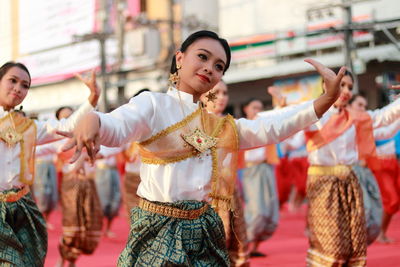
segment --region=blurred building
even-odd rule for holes
[[[335,70],[345,64],[344,47],[345,12],[341,5],[347,0],[320,1],[316,0],[277,1],[269,0],[51,0],[0,0],[0,63],[15,59],[24,62],[30,70],[33,80],[32,87],[24,104],[24,110],[41,114],[50,114],[61,105],[77,106],[85,100],[88,94],[81,82],[74,78],[74,73],[97,69],[99,84],[107,90],[106,99],[101,99],[101,108],[114,107],[124,103],[135,93],[144,87],[156,91],[166,91],[171,57],[183,39],[195,30],[208,29],[216,31],[231,44],[233,58],[231,68],[225,75],[224,80],[229,84],[230,92],[229,112],[238,116],[243,102],[250,96],[260,98],[268,106],[272,105],[271,97],[266,92],[268,86],[277,85],[283,88],[293,103],[315,96],[321,88],[321,81],[311,67],[302,60],[307,57],[315,58]],[[394,93],[386,89],[391,83],[400,82],[400,46],[398,42],[400,29],[400,7],[397,0],[352,0],[352,23],[359,28],[352,33],[356,48],[352,53],[354,69],[359,79],[359,91],[366,93],[371,109],[381,105]]]
[[[370,108],[375,108],[382,105],[388,99],[384,96],[391,93],[387,88],[391,84],[400,82],[400,48],[399,44],[400,22],[400,6],[397,0],[382,0],[368,1],[359,0],[347,1],[333,0],[329,1],[307,0],[285,1],[261,0],[219,0],[220,17],[219,24],[220,34],[229,40],[233,54],[232,66],[225,76],[225,81],[229,84],[231,99],[230,111],[240,115],[240,103],[249,96],[257,97],[263,100],[267,106],[272,106],[272,101],[266,90],[269,85],[291,85],[298,88],[302,86],[313,87],[320,86],[321,81],[309,65],[302,60],[307,57],[311,57],[336,70],[345,63],[344,38],[345,18],[346,13],[342,4],[352,2],[352,25],[360,30],[353,31],[353,37],[355,48],[352,53],[354,71],[359,80],[359,90],[368,96]],[[302,96],[294,91],[290,96],[294,100]]]
[[[97,70],[99,83],[103,88],[107,88],[106,101],[101,100],[103,110],[123,104],[135,93],[141,89],[146,88],[155,91],[166,91],[167,81],[172,56],[183,36],[197,29],[217,30],[218,20],[218,2],[213,0],[194,1],[152,0],[35,0],[0,0],[0,59],[1,63],[11,60],[21,61],[28,66],[32,77],[32,86],[24,104],[24,110],[48,116],[59,106],[77,106],[85,100],[88,94],[83,84],[73,77],[75,73],[86,73],[93,69]]]

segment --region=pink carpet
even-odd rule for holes
[[[273,237],[269,240],[261,244],[260,250],[268,255],[264,258],[253,258],[251,266],[257,267],[266,266],[293,267],[305,266],[305,256],[308,244],[304,232],[305,223],[304,218],[304,211],[297,214],[292,214],[287,211],[282,211],[279,228]],[[112,239],[108,238],[103,238],[99,246],[93,255],[82,255],[77,262],[77,267],[109,267],[116,266],[117,259],[119,254],[124,247],[128,235],[129,229],[126,214],[123,209],[120,215],[117,219],[116,217],[113,227],[116,237]],[[368,250],[368,267],[395,267],[400,266],[400,214],[398,213],[394,218],[389,230],[388,235],[397,240],[394,244],[387,245],[376,243],[372,244]],[[56,211],[51,215],[50,222],[55,226],[54,230],[49,231],[49,248],[45,266],[47,267],[54,266],[59,256],[58,255],[57,245],[61,235],[61,215],[59,211]]]

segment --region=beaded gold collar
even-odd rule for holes
[[[205,129],[202,130],[196,127],[195,129],[190,131],[189,129],[185,129],[187,133],[181,134],[182,139],[187,143],[185,144],[193,148],[197,154],[200,154],[217,145],[218,138],[213,137],[208,135],[205,133]],[[176,89],[178,94],[179,100],[180,105],[183,116],[184,117],[186,117],[183,107],[181,96],[179,89]],[[203,114],[201,114],[203,128],[205,127],[204,118]],[[200,106],[201,112],[203,112],[203,110]],[[184,127],[186,128],[186,124]]]

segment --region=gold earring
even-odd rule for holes
[[[168,79],[170,83],[174,86],[175,86],[179,83],[180,77],[179,78],[178,70],[180,70],[182,68],[181,65],[176,65],[176,72],[169,75],[169,79]]]

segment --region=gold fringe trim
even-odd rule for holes
[[[139,143],[140,145],[145,146],[150,144],[159,138],[163,137],[178,129],[183,127],[196,117],[201,111],[201,108],[198,108],[198,109],[186,117],[182,120],[170,126],[165,129],[154,135],[148,139],[144,141]]]
[[[223,209],[233,211],[235,208],[233,203],[233,199],[232,195],[228,196],[224,196],[217,194],[217,186],[220,178],[218,171],[218,159],[215,146],[211,149],[212,161],[212,173],[211,184],[212,182],[211,191],[208,197],[212,198],[212,206],[217,212],[220,207],[220,203],[222,202],[224,206]],[[212,133],[213,137],[218,136],[221,132],[222,129],[226,122],[230,123],[232,125],[236,138],[235,146],[236,144],[236,151],[238,148],[238,137],[236,125],[232,116],[228,114],[227,116],[220,120]]]
[[[35,159],[36,141],[37,130],[36,125],[33,120],[26,118],[21,118],[21,115],[14,112],[10,113],[12,122],[18,122],[15,129],[18,133],[22,134],[28,130],[33,126],[33,134],[34,142],[29,162],[25,160],[26,153],[25,148],[25,142],[23,138],[20,142],[20,156],[19,154],[20,162],[20,167],[19,180],[23,183],[29,185],[33,183],[35,172],[35,166],[34,161]],[[32,176],[31,180],[27,180],[25,177],[26,170],[28,167]],[[0,119],[0,124],[6,120],[10,118],[8,116],[4,116],[4,117]],[[28,162],[29,166],[26,166]],[[26,138],[26,136],[23,137]]]
[[[20,169],[19,180],[23,183],[28,185],[32,185],[34,180],[35,174],[35,158],[36,144],[37,128],[35,123],[31,120],[31,122],[29,126],[33,125],[34,137],[35,140],[33,145],[32,154],[30,158],[29,164],[29,168],[32,176],[30,180],[27,180],[25,176],[26,168],[27,168],[26,163],[27,163],[25,159],[25,150],[24,139],[21,140],[20,145]],[[27,127],[26,126],[25,130],[29,128]]]
[[[141,160],[143,163],[148,164],[166,165],[166,164],[178,162],[193,157],[198,154],[194,151],[191,151],[186,154],[178,157],[177,157],[165,159],[160,159],[162,158],[155,159],[142,157]]]
[[[225,117],[226,119],[231,125],[234,131],[234,132],[236,139],[236,150],[240,149],[239,148],[239,137],[237,127],[235,121],[235,119],[229,114]]]

